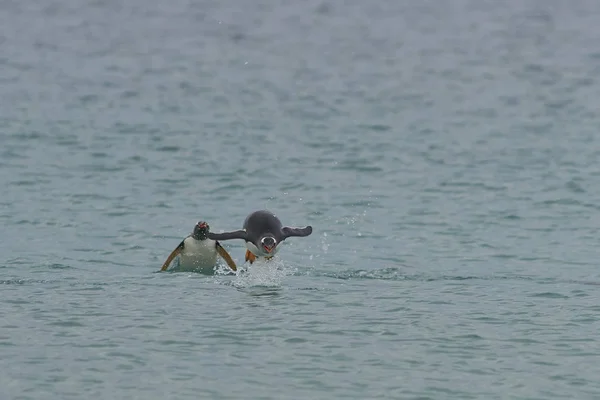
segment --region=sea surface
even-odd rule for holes
[[[437,1],[381,0],[213,0],[125,1],[107,0],[5,0],[0,7],[0,400],[331,399],[600,399],[600,2],[593,0],[459,0]],[[238,240],[222,242],[243,271],[236,275],[158,271],[169,254],[201,219],[217,232],[240,229],[248,212],[265,208],[275,212],[286,226],[313,226],[312,236],[286,240],[274,261],[244,265],[244,244]]]

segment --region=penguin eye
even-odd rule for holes
[[[267,238],[263,238],[262,241],[263,245],[272,246],[276,243],[275,242],[274,238],[270,237],[265,237]]]

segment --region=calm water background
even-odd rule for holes
[[[0,399],[534,399],[600,399],[600,273],[598,265],[600,190],[600,2],[592,0],[422,1],[140,1],[2,1],[0,13]],[[190,273],[156,273],[164,259],[200,218],[208,220],[214,231],[238,229],[249,211],[266,207],[276,212],[286,225],[314,225],[313,236],[286,242],[275,265],[257,265],[245,276],[207,276]],[[237,263],[243,263],[243,244],[233,241],[225,244]]]

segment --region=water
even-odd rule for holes
[[[5,1],[0,8],[0,214],[0,399],[94,399],[592,399],[600,397],[600,303],[597,253],[600,200],[600,81],[600,3],[593,1],[356,1],[148,1]],[[261,208],[273,209],[287,225],[314,225],[312,236],[288,240],[274,264],[258,264],[241,276],[156,273],[165,259],[198,220],[207,220],[214,231],[238,229],[249,212]],[[241,267],[245,250],[238,240],[224,244]]]

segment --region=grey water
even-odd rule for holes
[[[315,1],[222,1],[8,0],[0,3],[0,386],[1,400],[75,399],[600,399],[600,271],[598,267],[600,190],[600,2],[588,0]],[[167,256],[200,219],[208,221],[214,231],[239,229],[248,212],[264,208],[275,211],[285,225],[313,225],[312,236],[286,240],[273,263],[257,263],[240,275],[157,272]],[[244,243],[229,241],[222,243],[244,269]]]

